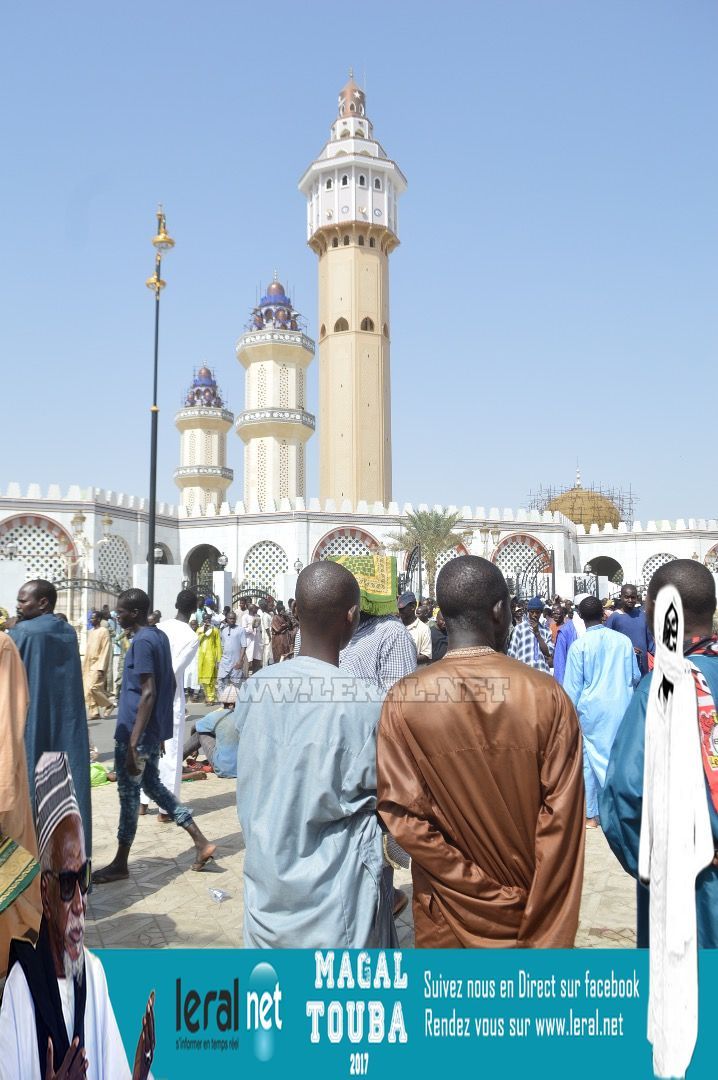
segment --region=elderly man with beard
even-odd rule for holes
[[[86,897],[91,877],[91,867],[85,851],[83,825],[65,753],[42,754],[35,773],[37,831],[41,870],[42,919],[37,947],[17,939],[12,946],[9,973],[0,1010],[0,1078],[10,1080],[140,1080],[148,1079],[155,1048],[154,993],[150,993],[131,1073],[109,996],[104,970],[98,958],[84,948]]]

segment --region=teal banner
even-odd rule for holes
[[[130,1063],[134,1060],[145,1004],[152,989],[156,995],[156,1049],[152,1072],[155,1080],[252,1077],[271,1078],[302,1076],[395,1078],[407,1067],[438,1075],[459,1069],[507,1078],[532,1076],[598,1078],[630,1076],[634,1080],[653,1077],[652,1050],[646,1038],[648,995],[648,953],[628,950],[524,951],[360,951],[104,950],[97,953],[104,966],[112,1002]],[[688,1075],[692,1079],[716,1077],[715,995],[718,984],[718,952],[701,953],[699,1038]]]

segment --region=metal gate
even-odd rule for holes
[[[265,600],[273,598],[273,594],[267,590],[264,584],[250,581],[244,581],[240,585],[232,594],[232,607],[236,606],[241,599],[249,601],[257,601],[261,599]]]
[[[553,553],[549,552],[548,564],[543,552],[537,552],[531,559],[525,568],[518,573],[516,579],[516,595],[518,599],[524,600],[548,591],[550,586],[551,595],[553,595]]]
[[[84,577],[64,577],[56,579],[52,582],[58,593],[57,612],[65,614],[70,624],[81,632],[81,641],[84,641],[88,611],[99,610],[106,604],[112,609],[115,605],[117,598],[124,588],[119,582],[109,582],[98,578]]]

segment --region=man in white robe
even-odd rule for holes
[[[86,899],[92,873],[85,853],[83,827],[65,753],[42,754],[35,773],[38,846],[40,855],[43,914],[37,946],[24,941],[13,941],[11,965],[0,1009],[0,1080],[41,1080],[59,1073],[68,1080],[148,1080],[155,1045],[154,1022],[154,994],[149,997],[133,1066],[130,1072],[100,960],[83,947]]]
[[[185,734],[185,672],[197,654],[199,646],[197,635],[189,625],[195,611],[196,601],[195,593],[190,590],[182,590],[176,598],[176,618],[161,621],[158,625],[169,641],[176,686],[173,704],[173,732],[171,740],[165,740],[164,753],[159,762],[159,774],[162,784],[179,800],[182,774],[182,750]],[[149,799],[142,790],[140,798],[142,808],[149,806]],[[166,824],[173,819],[160,812],[159,820]],[[140,813],[145,814],[146,810],[141,809]]]

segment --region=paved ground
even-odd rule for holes
[[[182,799],[193,807],[200,828],[219,847],[215,862],[202,874],[190,871],[194,851],[186,833],[172,824],[159,824],[155,811],[141,819],[132,855],[129,881],[96,887],[89,899],[86,934],[87,947],[238,947],[242,945],[242,875],[245,847],[236,814],[235,794],[236,782],[209,775],[205,781],[183,782]],[[633,881],[626,876],[610,851],[600,831],[587,831],[586,868],[577,946],[595,948],[631,947],[635,942],[635,897]],[[93,791],[93,865],[99,869],[114,856],[118,809],[116,784],[109,784]],[[91,727],[91,736],[106,764],[111,761],[113,721],[104,721]],[[400,944],[406,948],[414,945],[410,904],[398,921]],[[411,891],[409,871],[396,874],[395,883]],[[209,893],[218,888],[228,897],[218,904]],[[204,707],[194,707],[193,714],[205,713]]]

